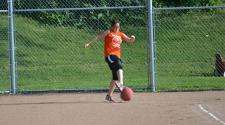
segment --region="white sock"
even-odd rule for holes
[[[116,85],[120,90],[121,91],[122,91],[124,87],[123,84],[122,84],[118,81],[116,81]]]
[[[116,83],[120,90],[122,91],[123,87],[124,89],[123,82],[123,70],[121,69],[120,68],[117,72],[118,81]]]

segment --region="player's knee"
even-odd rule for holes
[[[114,67],[114,72],[116,72],[121,69],[123,69],[122,64],[119,62],[117,62]]]
[[[123,68],[120,66],[118,66],[114,68],[113,71],[115,73],[117,73],[119,69],[120,70]]]

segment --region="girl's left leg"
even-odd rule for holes
[[[115,89],[116,85],[116,81],[114,80],[112,80],[109,87],[108,95],[111,96],[112,96],[113,93]]]
[[[116,86],[116,81],[114,80],[112,80],[110,84],[108,94],[106,95],[105,100],[109,101],[110,102],[115,102],[112,98],[112,96]]]

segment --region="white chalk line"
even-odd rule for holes
[[[206,113],[217,121],[224,125],[225,125],[225,122],[221,120],[212,113],[207,110],[200,104],[198,105],[201,110]]]

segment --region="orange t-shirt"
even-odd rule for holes
[[[121,54],[120,50],[120,46],[122,42],[122,39],[124,35],[124,33],[120,32],[111,32],[105,36],[104,41],[104,56],[106,57],[110,55],[115,55],[119,58],[120,58],[120,54]]]

